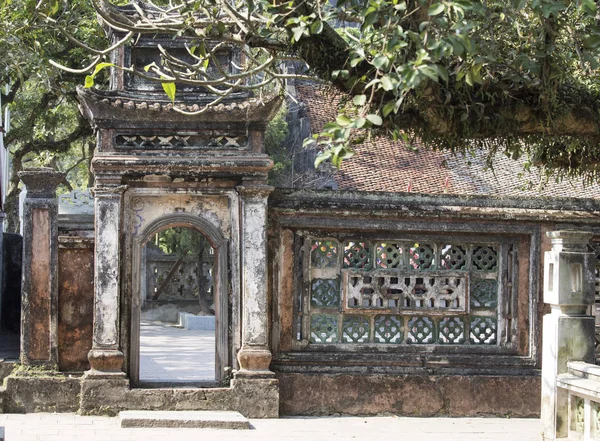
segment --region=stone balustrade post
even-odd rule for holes
[[[272,356],[268,343],[267,253],[267,199],[273,188],[267,185],[239,186],[238,191],[242,199],[242,346],[238,354],[240,368],[236,374],[236,378],[269,378],[274,376],[269,367]]]
[[[595,318],[589,315],[589,308],[594,302],[594,280],[593,265],[595,257],[588,249],[588,243],[592,236],[591,233],[576,231],[555,231],[547,233],[552,243],[552,250],[545,253],[544,270],[544,302],[550,305],[552,311],[543,318],[542,385],[541,415],[544,439],[549,440],[566,437],[568,430],[568,399],[566,390],[557,388],[556,376],[568,371],[567,362],[574,361],[594,362],[594,334]]]
[[[121,221],[122,199],[126,186],[102,184],[98,181],[96,186],[93,190],[95,201],[95,257],[94,280],[94,319],[92,348],[88,355],[91,370],[86,373],[87,376],[124,376],[123,367],[124,356],[120,348],[120,331],[119,327],[120,313],[120,227]]]
[[[58,227],[57,223],[58,211],[58,201],[56,197],[56,188],[65,178],[64,174],[49,168],[27,169],[17,174],[28,190],[23,209],[23,233],[22,299],[21,314],[21,350],[20,359],[22,364],[43,366],[56,369],[58,361]]]

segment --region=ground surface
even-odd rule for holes
[[[315,441],[342,440],[375,441],[383,440],[432,441],[541,441],[540,423],[537,419],[463,418],[434,418],[362,417],[310,418],[290,418],[259,420],[251,420],[252,430],[180,429],[120,429],[118,418],[77,416],[73,414],[31,414],[25,415],[9,414],[0,416],[0,425],[6,428],[6,441],[70,441],[74,440],[93,441],[211,441],[278,440],[287,441],[296,440]]]
[[[142,322],[140,328],[140,381],[169,381],[186,382],[214,380],[215,376],[215,331],[187,330],[159,322]]]

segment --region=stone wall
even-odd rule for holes
[[[590,211],[590,201],[562,200],[547,201],[483,197],[432,196],[412,194],[370,194],[355,192],[293,191],[275,191],[270,201],[270,264],[271,328],[274,370],[280,382],[280,411],[290,415],[368,414],[391,413],[414,416],[538,416],[540,408],[541,327],[542,305],[541,293],[542,253],[550,247],[544,232],[566,225],[598,231]],[[447,274],[465,281],[471,288],[453,293],[461,298],[458,305],[441,303],[454,287],[440,297],[431,297],[431,305],[419,302],[420,290],[436,291],[437,279]],[[472,260],[485,242],[497,251],[499,272],[480,270]],[[486,284],[498,283],[493,292],[477,293],[477,279],[483,277]],[[425,251],[430,243],[433,262],[429,268],[416,251]],[[415,324],[428,319],[432,332]],[[411,254],[400,258],[391,251]],[[489,326],[479,326],[485,316]],[[390,322],[384,327],[382,317]],[[467,300],[466,308],[458,307]]]
[[[93,317],[94,245],[93,239],[62,236],[59,240],[58,269],[59,273],[58,304],[58,348],[59,370],[64,371],[83,371],[89,369],[88,353],[92,346]]]

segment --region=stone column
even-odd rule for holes
[[[120,232],[122,196],[126,186],[102,184],[98,182],[93,191],[95,199],[95,258],[94,281],[94,320],[92,348],[88,355],[91,370],[87,372],[87,376],[124,376],[123,367],[123,353],[120,349],[119,315],[120,303]]]
[[[269,378],[275,376],[269,369],[271,354],[268,345],[268,310],[267,285],[267,199],[273,188],[265,185],[237,187],[242,200],[242,346],[238,354],[240,369],[236,374],[236,378]]]
[[[64,174],[48,168],[27,169],[18,173],[21,180],[27,187],[27,196],[24,202],[23,225],[22,303],[21,310],[21,363],[25,365],[38,365],[56,369],[58,361],[58,229],[57,221],[58,213],[58,202],[56,196],[56,188],[65,178]]]
[[[541,415],[544,439],[551,440],[568,436],[568,407],[566,391],[556,387],[556,375],[567,372],[568,361],[583,361],[594,364],[594,334],[595,318],[589,315],[590,306],[594,303],[594,279],[593,266],[595,259],[594,254],[588,251],[588,243],[593,233],[575,231],[555,231],[547,233],[552,242],[552,250],[545,253],[544,272],[544,302],[551,306],[551,312],[543,317],[542,386]]]

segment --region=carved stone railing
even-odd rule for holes
[[[598,402],[600,391],[600,376],[597,369],[593,364],[595,348],[594,340],[595,318],[590,315],[595,296],[594,266],[596,262],[595,255],[587,248],[592,233],[580,231],[555,231],[547,233],[552,241],[552,250],[545,253],[544,272],[544,302],[550,305],[552,311],[544,316],[543,329],[542,378],[542,395],[541,416],[544,440],[554,440],[563,438],[592,440],[600,438],[592,428],[592,402]]]
[[[567,434],[569,440],[600,440],[600,367],[593,364],[589,364],[584,362],[568,362],[568,372],[557,376],[557,385],[559,389],[566,392],[568,420]]]

